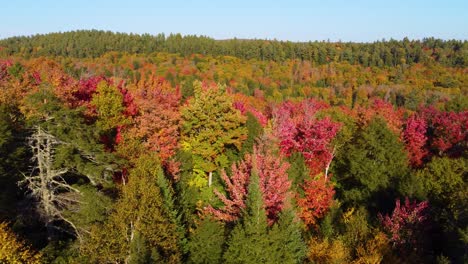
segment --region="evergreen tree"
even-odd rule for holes
[[[271,257],[272,263],[302,263],[306,256],[307,248],[304,240],[302,236],[302,225],[293,208],[290,206],[280,214],[279,221],[275,224],[270,232],[269,237],[271,241],[268,251],[274,255]]]
[[[395,134],[388,129],[385,121],[379,118],[374,118],[369,124],[360,131],[350,146],[345,150],[337,161],[337,170],[336,174],[338,182],[341,187],[341,194],[345,201],[353,203],[353,204],[367,201],[369,207],[377,206],[379,202],[385,203],[385,206],[391,207],[387,198],[395,199],[387,196],[394,194],[398,181],[405,177],[408,172],[408,159],[404,151],[404,147]]]
[[[254,174],[253,173],[249,187],[246,210],[245,210],[243,219],[239,222],[233,230],[227,243],[227,248],[223,257],[225,263],[242,263],[246,264],[251,263],[271,263],[270,240],[268,233],[268,227],[267,218],[260,189],[258,175]]]
[[[247,117],[245,125],[247,129],[247,137],[242,146],[242,150],[239,156],[243,156],[247,153],[252,153],[256,140],[259,136],[263,134],[263,128],[259,121],[258,120],[252,113],[248,112],[247,113],[246,115]]]
[[[194,231],[190,238],[190,241],[188,245],[189,251],[189,262],[198,264],[221,263],[224,241],[225,241],[224,232],[224,227],[222,223],[215,220],[209,217],[204,217]]]
[[[83,195],[79,188],[73,184],[84,185],[90,184],[92,185],[105,184],[116,169],[116,159],[110,154],[105,152],[103,145],[99,144],[98,137],[95,127],[83,121],[81,109],[67,109],[46,87],[26,98],[25,111],[33,131],[28,140],[28,144],[32,152],[34,164],[32,171],[22,182],[28,188],[28,194],[37,201],[36,207],[51,235],[51,228],[58,228],[81,238],[81,233],[79,229],[66,213],[76,210],[80,205]]]
[[[11,110],[5,105],[0,105],[0,186],[2,186],[2,192],[0,192],[0,221],[9,220],[14,220],[16,212],[16,206],[19,199],[17,182],[20,180],[20,171],[25,170],[28,163],[24,163],[23,160],[26,159],[26,150],[24,146],[25,136],[21,129],[22,125],[19,113]]]

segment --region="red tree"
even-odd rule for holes
[[[300,217],[309,228],[317,226],[317,221],[321,218],[325,216],[331,206],[333,202],[333,196],[335,193],[333,186],[330,182],[329,178],[323,177],[320,175],[314,179],[307,180],[303,186],[304,192],[304,196],[297,199],[298,206],[300,207]]]
[[[426,121],[428,128],[428,145],[435,154],[439,155],[446,153],[451,156],[457,156],[461,154],[463,150],[467,148],[468,136],[468,111],[464,111],[459,113],[451,112],[443,112],[432,107],[428,107],[420,110],[420,114]]]
[[[286,197],[291,184],[288,178],[287,171],[290,165],[283,161],[272,153],[270,149],[266,149],[265,145],[261,144],[260,146],[255,147],[252,155],[247,154],[243,161],[236,165],[232,164],[232,176],[229,178],[225,172],[222,173],[222,178],[225,184],[228,197],[215,189],[215,193],[224,204],[222,208],[216,209],[210,206],[205,209],[219,219],[225,221],[234,221],[240,217],[242,209],[245,208],[245,201],[247,197],[248,184],[252,173],[257,173],[259,177],[261,191],[269,223],[272,224],[278,219],[279,214],[283,208]]]
[[[135,106],[132,106],[126,110],[132,112],[138,109],[138,112],[134,118],[134,125],[129,129],[130,135],[143,140],[144,144],[149,150],[158,152],[161,162],[166,163],[174,155],[178,147],[179,136],[179,128],[181,120],[181,116],[179,110],[180,94],[178,90],[171,87],[169,83],[161,79],[156,86],[139,88],[135,93],[134,98]],[[124,99],[131,96],[125,93]]]
[[[427,130],[427,125],[425,120],[421,116],[414,114],[408,118],[406,122],[405,129],[403,135],[407,151],[408,151],[411,164],[415,167],[421,166],[425,157],[426,157],[428,153],[426,147],[427,138],[426,134]]]
[[[421,230],[421,225],[426,219],[425,211],[428,206],[428,202],[426,201],[420,203],[412,202],[412,204],[406,196],[404,205],[402,207],[398,198],[396,201],[396,206],[391,216],[387,215],[383,216],[379,213],[379,218],[384,228],[389,234],[391,241],[395,247],[399,247],[403,245],[414,245],[416,242],[416,233]]]
[[[389,129],[396,134],[400,136],[403,123],[403,115],[404,113],[402,109],[395,109],[391,103],[383,101],[382,99],[377,98],[372,101],[371,107],[356,107],[355,115],[356,115],[358,122],[361,126],[365,126],[377,115],[383,118],[387,123]]]
[[[283,153],[287,155],[291,155],[295,151],[302,153],[310,170],[313,175],[323,172],[330,162],[333,157],[331,142],[338,132],[341,126],[339,123],[333,122],[329,117],[319,120],[315,118],[315,114],[318,111],[327,107],[327,105],[323,103],[311,100],[307,100],[300,103],[295,103],[287,102],[283,104],[276,110],[274,114],[276,122],[276,129],[277,135],[280,140],[280,148]]]
[[[232,172],[232,176],[230,178],[223,170],[221,177],[225,184],[227,196],[216,190],[214,191],[218,198],[223,202],[224,206],[220,209],[216,209],[211,206],[206,207],[206,211],[213,214],[217,218],[223,221],[236,221],[241,215],[242,211],[245,207],[245,201],[247,197],[248,186],[251,172],[252,171],[250,156],[246,156],[246,158],[237,165],[233,163],[231,168]]]

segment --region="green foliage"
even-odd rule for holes
[[[392,195],[392,190],[395,191],[396,183],[408,174],[408,161],[402,144],[394,133],[389,130],[384,120],[378,118],[372,120],[368,125],[358,132],[358,134],[351,144],[344,150],[337,160],[337,170],[335,175],[337,176],[342,197],[349,202],[356,203],[367,201],[369,207],[379,206],[378,202],[385,202],[387,195]]]
[[[13,65],[13,66],[8,69],[8,73],[13,76],[17,79],[22,79],[22,78],[24,71],[24,67],[18,62]]]
[[[242,126],[245,122],[239,111],[232,108],[232,99],[226,95],[225,88],[221,86],[215,87],[209,89],[203,88],[202,82],[195,82],[194,85],[195,96],[189,100],[187,105],[182,110],[182,116],[184,121],[182,125],[182,147],[193,154],[193,178],[191,184],[200,188],[208,185],[207,173],[211,173],[216,170],[224,168],[228,166],[228,158],[226,154],[227,149],[233,149],[240,150],[247,133],[246,128]]]
[[[99,130],[92,124],[88,124],[83,117],[83,109],[79,108],[75,109],[70,109],[64,106],[57,97],[52,94],[48,87],[44,87],[38,92],[34,93],[26,98],[25,110],[28,124],[32,127],[39,127],[55,137],[61,142],[55,152],[55,168],[68,168],[79,175],[85,175],[91,180],[97,182],[106,183],[122,161],[117,158],[112,154],[105,151],[104,145],[100,144],[100,139]]]
[[[239,156],[242,157],[247,153],[251,153],[253,152],[253,148],[258,137],[263,134],[263,128],[258,120],[254,115],[249,112],[246,114],[247,117],[245,125],[247,129],[247,137],[242,146],[242,150]]]
[[[377,41],[373,43],[287,42],[271,40],[216,40],[201,36],[123,34],[93,30],[0,39],[0,221],[7,218],[18,238],[22,237],[42,254],[42,262],[51,263],[303,263],[307,249],[308,262],[317,263],[409,263],[414,262],[463,263],[468,261],[467,162],[465,145],[459,143],[447,157],[427,156],[417,169],[409,170],[402,140],[394,132],[402,132],[402,122],[422,105],[430,104],[441,111],[453,111],[464,117],[467,109],[466,87],[467,41],[429,39]],[[222,169],[230,175],[230,165],[250,153],[259,137],[265,133],[274,145],[279,143],[273,134],[271,117],[279,103],[286,99],[299,102],[307,98],[320,98],[324,107],[316,115],[318,121],[328,118],[342,126],[330,145],[334,157],[328,176],[338,192],[333,205],[313,229],[305,230],[294,209],[283,203],[278,208],[276,223],[268,222],[263,201],[277,201],[275,185],[286,186],[271,180],[259,187],[258,178],[251,184],[248,197],[232,192],[242,206],[242,216],[235,222],[223,224],[206,217],[203,210],[208,203],[216,208],[224,202],[214,198],[213,190],[228,191],[230,181],[220,182]],[[58,180],[67,186],[55,189],[53,196],[62,198],[54,202],[63,218],[53,218],[54,229],[40,223],[41,207],[35,211],[25,196],[31,192],[18,186],[19,181],[30,174],[29,168],[37,163],[27,150],[39,128],[57,140],[53,145],[53,165],[50,171],[68,169]],[[377,215],[391,212],[394,200],[405,196],[418,200],[428,200],[428,237],[415,251],[423,254],[398,258],[399,251],[390,244],[387,235],[379,231]],[[304,198],[303,183],[311,177],[302,153],[293,153],[287,159],[291,165],[286,173],[292,184],[285,201]],[[364,107],[377,97],[400,107],[397,111],[385,103],[374,107]],[[309,201],[318,201],[318,193],[308,192]],[[315,138],[310,135],[300,135],[313,146]],[[430,137],[435,133],[430,126],[424,135]],[[275,153],[269,158],[274,161],[284,158]],[[375,114],[384,116],[386,121],[372,118]],[[72,223],[79,232],[70,232]],[[444,136],[436,140],[450,140]]]
[[[306,256],[307,248],[304,240],[302,234],[303,225],[292,208],[286,208],[281,214],[278,223],[274,225],[269,234],[270,244],[268,251],[272,253],[270,263],[302,263]]]
[[[0,105],[0,186],[2,186],[2,192],[0,192],[0,221],[9,220],[14,220],[15,217],[16,205],[19,199],[17,181],[20,180],[20,172],[25,169],[28,164],[23,162],[26,158],[26,150],[23,145],[25,140],[24,134],[21,130],[21,121],[18,113],[4,105]]]
[[[310,173],[302,153],[298,152],[294,152],[289,156],[287,160],[290,165],[288,169],[288,176],[292,183],[292,188],[298,193],[302,196],[304,193],[302,186],[304,184],[305,180],[309,178],[310,177]]]
[[[136,34],[114,33],[109,31],[87,30],[80,30],[61,33],[54,33],[24,37],[12,37],[0,41],[0,45],[7,49],[3,52],[8,55],[17,54],[28,56],[63,56],[83,58],[100,56],[111,51],[116,51],[147,54],[155,52],[164,52],[179,53],[185,55],[199,54],[217,56],[221,55],[232,56],[244,59],[255,59],[281,61],[288,59],[308,60],[316,64],[325,64],[331,62],[346,62],[350,64],[360,64],[366,67],[373,66],[383,67],[435,61],[448,66],[466,67],[466,41],[450,40],[446,41],[432,38],[411,41],[406,38],[400,41],[393,40],[370,43],[351,43],[309,42],[287,42],[272,40],[247,40],[243,39],[217,40],[203,36],[171,34],[167,37],[163,34],[153,35],[146,34],[140,35]],[[443,79],[440,81],[446,84],[451,82]]]
[[[468,206],[468,175],[467,171],[468,165],[468,160],[464,157],[457,159],[452,159],[445,157],[442,158],[436,157],[423,169],[416,174],[424,182],[424,186],[427,191],[429,200],[429,204],[432,209],[432,216],[436,226],[432,229],[433,235],[443,237],[443,239],[433,242],[437,247],[441,247],[442,251],[445,256],[451,256],[452,261],[457,262],[461,262],[463,258],[468,258],[466,250],[466,245],[468,225],[468,214],[466,209]]]
[[[209,217],[205,217],[198,225],[190,237],[190,241],[188,245],[189,250],[190,254],[188,259],[189,263],[200,264],[217,263],[221,263],[224,242],[225,240],[225,230],[223,224]]]
[[[159,164],[155,164],[154,160],[147,156],[143,156],[135,163],[135,167],[131,170],[128,183],[123,188],[122,196],[116,204],[114,213],[110,215],[108,220],[102,225],[93,226],[83,252],[93,262],[116,262],[133,261],[132,256],[140,257],[140,253],[144,255],[150,255],[153,261],[163,260],[168,263],[180,263],[181,256],[178,245],[177,227],[171,221],[164,202],[163,195],[157,183]]]
[[[248,196],[246,204],[246,210],[242,221],[238,223],[231,233],[230,237],[227,243],[227,248],[223,257],[225,263],[270,263],[271,259],[271,254],[269,246],[269,240],[267,218],[259,185],[259,180],[258,175],[252,175],[248,190]]]
[[[120,125],[124,125],[129,122],[123,114],[124,110],[123,101],[123,96],[120,92],[115,86],[107,84],[107,81],[101,81],[98,85],[96,89],[96,94],[92,97],[91,103],[95,108],[97,116],[96,126],[102,131],[108,131]]]

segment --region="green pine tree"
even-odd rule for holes
[[[189,251],[189,263],[200,264],[222,263],[222,259],[223,247],[225,239],[224,232],[224,228],[223,224],[209,217],[205,217],[199,224],[194,231],[190,238],[190,241],[188,245]]]
[[[248,189],[247,207],[243,217],[242,221],[238,223],[231,233],[230,239],[227,243],[227,249],[223,257],[226,264],[227,263],[241,263],[245,264],[252,263],[271,263],[270,240],[268,232],[268,227],[267,218],[260,189],[258,176],[254,173],[251,177],[251,182]]]
[[[306,256],[307,251],[307,247],[303,238],[301,230],[302,230],[301,223],[296,214],[293,208],[286,208],[280,215],[279,221],[273,227],[270,232],[269,237],[271,241],[270,247],[268,250],[272,255],[270,263],[302,263]]]
[[[385,121],[379,118],[375,118],[365,127],[359,132],[353,142],[345,149],[337,160],[337,170],[336,174],[338,183],[339,190],[345,201],[353,203],[368,202],[368,206],[373,207],[378,207],[379,202],[384,203],[389,200],[395,200],[391,195],[395,193],[399,181],[405,177],[408,172],[408,161],[405,153],[403,144],[399,141],[398,137],[388,129]]]

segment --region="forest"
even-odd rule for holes
[[[0,48],[0,263],[386,263],[468,263],[468,41],[429,39],[420,40],[383,40],[372,43],[314,42],[295,42],[253,39],[216,40],[202,36],[131,34],[84,30],[1,39]]]

